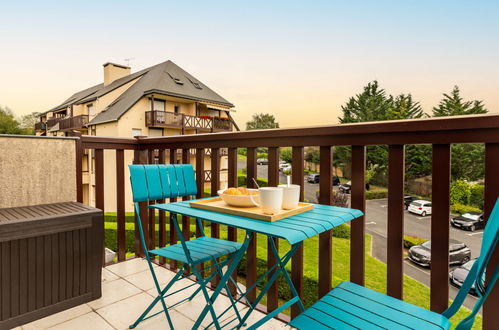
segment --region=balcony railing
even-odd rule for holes
[[[35,124],[35,131],[45,131],[47,126],[48,125],[44,122],[38,122],[36,123]]]
[[[213,131],[232,131],[232,122],[224,118],[221,118],[209,116],[193,116],[184,114],[180,114],[172,112],[160,111],[155,110],[146,112],[146,126],[151,127],[168,127],[189,129],[193,129]]]
[[[56,125],[57,123],[63,119],[65,119],[62,117],[52,117],[48,119],[46,123],[47,129],[49,129]]]
[[[59,128],[60,130],[64,130],[79,129],[84,128],[88,121],[89,116],[87,115],[77,115],[79,116],[74,116],[65,118],[59,121]]]
[[[439,313],[447,308],[449,299],[449,236],[451,143],[485,143],[485,219],[489,216],[499,191],[499,115],[478,115],[461,117],[353,124],[297,129],[282,129],[224,133],[211,136],[203,135],[190,135],[134,139],[112,138],[85,136],[81,137],[81,149],[95,149],[95,166],[96,206],[104,211],[104,149],[116,150],[117,231],[118,261],[126,260],[125,209],[125,171],[124,150],[134,150],[134,163],[147,164],[152,153],[157,152],[160,160],[165,160],[166,151],[170,151],[168,163],[176,163],[178,155],[177,150],[182,150],[181,159],[183,163],[190,162],[190,150],[196,149],[196,173],[198,189],[197,198],[204,197],[205,169],[205,148],[211,148],[211,169],[210,178],[211,194],[215,195],[220,186],[220,148],[228,148],[228,186],[238,186],[237,148],[246,148],[247,187],[255,187],[252,178],[257,177],[257,147],[268,147],[268,184],[274,187],[279,182],[279,147],[292,147],[292,183],[302,185],[301,199],[303,200],[304,162],[304,147],[317,145],[320,149],[320,178],[318,203],[330,205],[332,197],[332,146],[350,145],[352,150],[351,169],[352,174],[351,207],[366,212],[365,188],[366,147],[373,145],[388,145],[388,181],[389,185],[387,221],[387,294],[397,298],[403,299],[403,262],[405,145],[432,144],[432,196],[433,212],[431,220],[432,262],[430,277],[430,309]],[[366,276],[365,265],[365,240],[366,224],[364,216],[351,223],[350,249],[350,281],[364,286]],[[151,248],[178,242],[165,212],[159,212],[159,227],[155,227],[154,211],[148,209],[145,201],[140,210],[147,242]],[[331,231],[319,236],[317,259],[318,270],[318,296],[321,297],[331,290],[332,282],[332,267],[334,260]],[[498,329],[499,289],[495,288],[483,308],[483,323],[485,329]],[[292,259],[291,276],[299,294],[303,297],[304,283],[304,254],[301,248]],[[256,278],[257,245],[254,241],[248,250],[246,258],[246,287],[252,286]],[[266,306],[259,306],[260,311],[269,312],[278,307],[278,286],[274,285],[268,292]],[[81,161],[77,173],[78,201],[83,201]],[[493,269],[499,266],[499,248],[497,246],[489,265]],[[189,239],[190,221],[184,217],[182,222],[185,238]],[[228,228],[228,240],[236,240],[238,231],[234,228]],[[175,262],[166,265],[164,259],[158,259],[157,263],[174,270],[177,266]],[[212,225],[211,235],[219,238],[220,230],[218,225]],[[137,256],[141,255],[137,236],[135,242]],[[295,317],[300,311],[292,307],[291,317]],[[272,267],[274,261],[268,259],[268,268]],[[154,228],[159,228],[158,237]],[[249,295],[250,302],[255,295]]]

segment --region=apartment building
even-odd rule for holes
[[[99,84],[75,93],[59,105],[41,114],[40,121],[35,124],[36,135],[59,136],[73,135],[75,131],[85,135],[116,137],[151,136],[151,137],[220,132],[228,132],[238,128],[231,115],[234,105],[187,72],[171,61],[167,61],[131,74],[131,67],[107,62],[103,66],[103,82]],[[114,211],[116,206],[115,196],[115,178],[112,174],[115,167],[115,157],[110,153],[104,152],[106,211]],[[93,153],[87,152],[83,160],[84,202],[91,205],[95,204]],[[221,177],[222,185],[226,178],[226,158],[222,153],[221,166],[222,170]],[[133,211],[130,189],[127,179],[127,211]],[[125,156],[126,163],[131,163],[134,153],[126,151]],[[205,170],[210,171],[209,154],[205,160]],[[194,164],[194,154],[190,160]],[[208,172],[206,177],[211,177]]]

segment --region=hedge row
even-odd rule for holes
[[[413,246],[421,244],[428,240],[424,239],[418,237],[406,235],[404,235],[403,240],[404,248],[406,248],[408,249],[412,247]]]
[[[379,189],[381,190],[369,190],[365,192],[365,196],[366,200],[379,199],[387,198],[388,196],[388,190],[384,189]]]
[[[468,212],[481,212],[481,210],[480,208],[468,205],[458,204],[453,204],[451,207],[451,213],[461,215]]]

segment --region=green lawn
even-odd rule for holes
[[[304,241],[304,302],[307,306],[313,303],[317,298],[318,264],[318,236]],[[386,265],[370,255],[371,241],[370,235],[366,235],[366,245],[365,286],[386,294]],[[335,286],[342,281],[349,280],[350,240],[346,239],[333,237],[333,274],[332,285]],[[430,291],[428,287],[404,275],[404,300],[419,306],[429,309]],[[114,250],[116,246],[116,228],[115,215],[111,213],[106,213],[106,246]],[[258,234],[257,241],[258,273],[263,274],[266,270],[267,246],[266,237]],[[126,222],[128,254],[133,255],[133,235],[134,230],[133,215],[129,214]],[[470,312],[466,309],[462,308],[452,320],[454,326]],[[289,245],[286,241],[280,240],[279,251],[283,255],[289,249]],[[284,285],[280,285],[279,294],[281,298],[285,298],[289,293]],[[482,318],[477,316],[473,329],[482,329]],[[227,230],[225,226],[221,226],[221,238],[227,238]],[[238,240],[242,242],[245,234],[239,229],[238,234]],[[239,275],[244,275],[244,262],[239,269]],[[210,227],[206,226],[205,233],[210,236]],[[195,233],[195,226],[191,223],[191,233]],[[286,268],[290,270],[290,263]],[[244,276],[240,279],[244,283]]]

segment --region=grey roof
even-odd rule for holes
[[[105,109],[89,122],[89,125],[103,123],[117,120],[137,102],[142,97],[147,94],[154,93],[188,99],[213,103],[229,107],[233,107],[234,105],[222,97],[171,61],[167,61],[153,66],[116,80],[106,86],[100,84],[74,94],[60,105],[46,112],[48,112],[65,108],[73,104],[79,104],[92,101],[133,80],[139,78],[133,85],[124,92]],[[181,84],[177,83],[174,79],[179,80]]]

